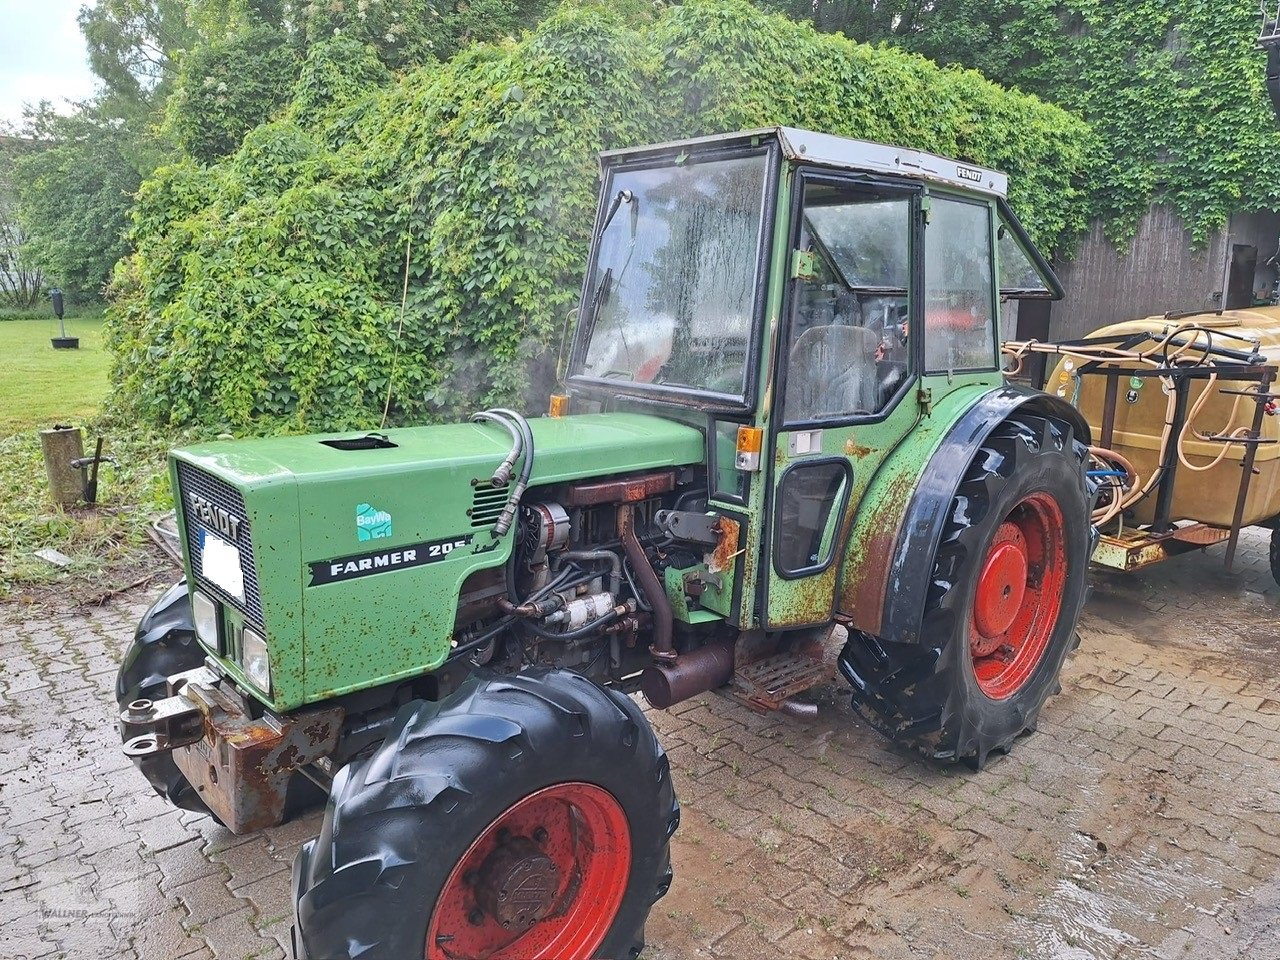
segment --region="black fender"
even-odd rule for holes
[[[121,708],[139,697],[165,696],[165,681],[171,675],[198,667],[204,662],[205,653],[196,640],[192,611],[185,577],[167,589],[144,614],[136,629],[133,642],[127,650],[119,668],[116,683],[116,697]]]
[[[919,642],[926,600],[931,583],[929,576],[951,505],[972,460],[993,430],[1013,412],[1023,408],[1070,423],[1076,438],[1087,445],[1091,437],[1089,425],[1078,410],[1062,399],[1016,384],[1007,384],[984,395],[960,415],[934,451],[907,502],[883,566],[882,583],[877,583],[879,618],[874,617],[875,603],[870,618],[865,610],[851,610],[848,614],[853,626],[881,638],[898,642]],[[862,597],[867,593],[864,579]],[[1091,545],[1096,544],[1096,531]]]

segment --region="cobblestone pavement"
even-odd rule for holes
[[[734,957],[1094,960],[1098,958],[1280,958],[1280,709],[1274,660],[1280,648],[1279,595],[1266,570],[1266,540],[1250,532],[1237,574],[1221,571],[1221,554],[1184,557],[1130,578],[1100,574],[1082,628],[1083,644],[1065,668],[1062,694],[1048,702],[1038,731],[979,774],[937,769],[889,746],[855,719],[838,684],[820,690],[820,717],[812,723],[756,714],[713,695],[652,717],[671,754],[686,817],[673,847],[677,881],[650,919],[647,958]],[[100,610],[0,609],[0,958],[236,958],[285,957],[290,924],[289,871],[295,849],[316,830],[317,815],[254,836],[236,837],[203,819],[164,807],[119,752],[111,693],[117,657],[153,590]]]

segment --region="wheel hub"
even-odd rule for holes
[[[485,828],[453,867],[434,906],[426,938],[425,960],[582,960],[596,955],[610,930],[623,901],[632,865],[630,827],[621,805],[607,790],[589,783],[569,782],[545,787],[516,801]]]
[[[1067,580],[1067,556],[1063,514],[1054,497],[1047,493],[1031,493],[1013,507],[997,528],[978,569],[972,602],[969,636],[973,673],[981,692],[991,699],[1005,700],[1018,692],[1036,672],[1048,647],[1060,613]]]
[[[1000,527],[981,571],[974,603],[974,619],[980,640],[975,645],[975,654],[985,655],[997,649],[1003,636],[1009,629],[1021,608],[1026,591],[1029,568],[1026,540],[1016,524],[1006,521]]]
[[[476,889],[476,899],[484,911],[504,928],[516,932],[523,932],[547,916],[555,903],[561,877],[553,861],[532,841],[524,837],[516,837],[501,843],[486,859],[480,869]]]

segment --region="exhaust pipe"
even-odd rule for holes
[[[728,683],[732,678],[734,670],[734,648],[732,643],[713,642],[691,652],[680,654],[677,659],[657,662],[647,668],[641,676],[641,689],[647,701],[655,708],[664,709],[684,700]]]
[[[636,578],[638,585],[651,609],[653,626],[653,641],[650,646],[650,654],[660,663],[674,661],[677,656],[672,643],[673,611],[664,587],[650,564],[636,535],[634,527],[635,522],[633,505],[627,501],[617,506],[617,533]]]

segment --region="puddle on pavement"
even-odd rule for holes
[[[1133,931],[1157,931],[1161,934],[1188,924],[1197,915],[1214,915],[1225,901],[1220,889],[1209,880],[1187,875],[1176,866],[1146,853],[1135,858],[1126,854],[1112,855],[1095,837],[1078,831],[1059,854],[1064,873],[1031,916],[1022,918],[1023,941],[1037,960],[1111,960],[1124,949],[1126,957],[1156,956],[1155,947]],[[1196,905],[1208,901],[1212,906]]]

